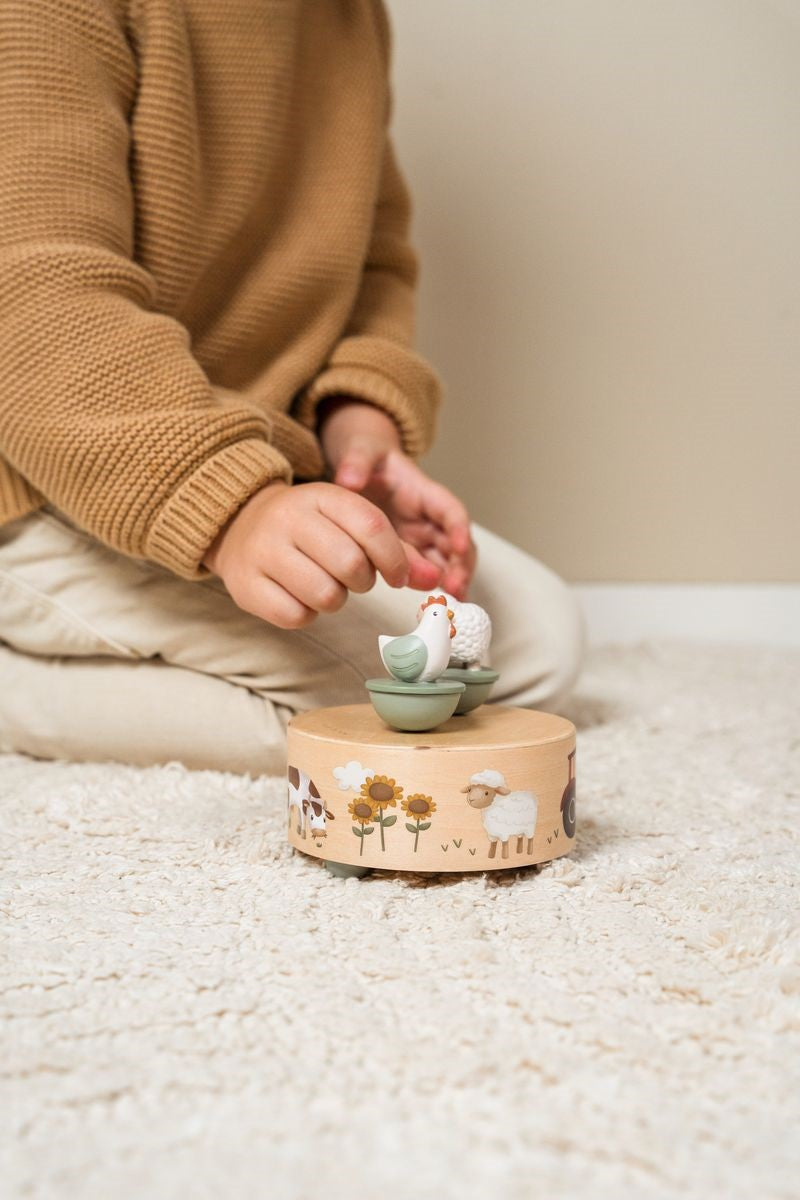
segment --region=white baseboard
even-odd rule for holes
[[[585,583],[573,585],[586,615],[589,643],[632,643],[651,638],[680,638],[726,642],[746,642],[777,646],[800,646],[800,584]]]

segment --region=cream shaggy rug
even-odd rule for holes
[[[579,724],[579,831],[574,855],[537,871],[430,879],[385,876],[342,882],[285,846],[283,782],[163,769],[38,764],[19,758],[0,760],[2,972],[4,1196],[108,1198],[502,1197],[692,1197],[759,1200],[798,1196],[800,970],[796,959],[800,727],[800,654],[659,644],[595,653],[570,713]]]

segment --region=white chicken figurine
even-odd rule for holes
[[[456,629],[453,623],[453,611],[449,608],[444,595],[430,596],[419,608],[419,624],[413,633],[396,637],[380,635],[378,641],[382,661],[392,676],[403,682],[431,682],[437,679],[448,666],[451,652],[451,640],[456,636]]]

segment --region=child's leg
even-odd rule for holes
[[[480,566],[470,592],[470,599],[488,610],[493,621],[492,660],[501,677],[492,693],[492,701],[558,712],[574,686],[582,665],[585,647],[584,619],[575,594],[556,573],[533,557],[490,531],[477,527]]]
[[[0,644],[0,751],[26,753],[39,758],[64,758],[76,761],[115,760],[142,766],[177,761],[196,769],[212,769],[255,774],[282,774],[285,768],[285,726],[291,714],[255,693],[215,677],[173,666],[156,659],[131,662],[107,657],[43,657],[20,653]]]
[[[4,685],[0,699],[0,748],[48,757],[118,759],[140,763],[181,760],[193,766],[256,772],[282,769],[285,725],[292,712],[324,704],[364,702],[363,678],[382,672],[377,653],[377,633],[405,633],[416,615],[413,595],[378,584],[367,596],[354,596],[340,613],[319,618],[308,630],[282,631],[238,610],[217,580],[189,584],[156,567],[121,557],[49,513],[36,513],[0,530],[0,631]],[[571,594],[549,570],[498,537],[476,529],[480,560],[473,598],[491,611],[496,627],[492,661],[503,674],[496,699],[543,706],[560,699],[577,673],[581,644],[580,626]]]
[[[0,749],[49,758],[119,760],[143,765],[177,760],[193,767],[258,773],[283,771],[286,723],[299,708],[363,699],[362,674],[347,660],[346,643],[330,649],[302,631],[282,631],[238,609],[217,580],[190,584],[161,569],[117,554],[49,512],[37,512],[0,530]]]

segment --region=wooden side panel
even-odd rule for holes
[[[471,746],[466,717],[451,730],[415,735],[388,733],[369,706],[353,706],[350,721],[346,710],[327,709],[307,714],[289,726],[288,749],[289,778],[287,824],[290,843],[301,851],[323,859],[381,869],[442,872],[516,868],[567,854],[574,843],[575,821],[575,729],[568,721],[543,714],[486,705],[482,711],[479,744]],[[358,730],[358,738],[345,736],[347,727]]]

